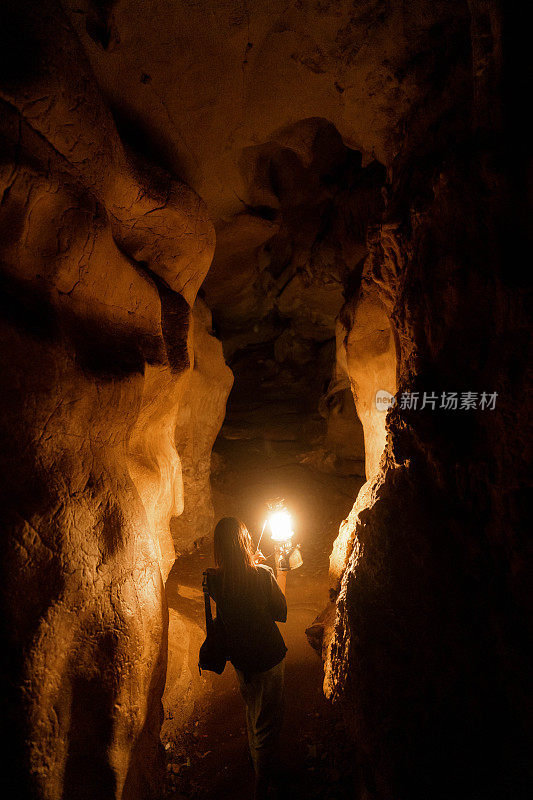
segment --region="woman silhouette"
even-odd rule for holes
[[[286,622],[287,608],[285,597],[269,567],[255,563],[251,537],[245,525],[233,516],[220,519],[214,530],[214,552],[216,568],[207,570],[207,584],[209,593],[216,603],[218,616],[222,621],[225,629],[228,659],[234,666],[246,708],[246,719],[250,752],[256,776],[255,795],[257,799],[265,797],[272,776],[283,711],[284,659],[287,649],[275,621]]]

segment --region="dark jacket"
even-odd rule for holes
[[[235,667],[248,675],[266,671],[277,665],[284,657],[287,649],[275,621],[285,622],[287,618],[287,607],[285,597],[278,584],[271,569],[261,564],[251,573],[249,584],[238,594],[222,593],[222,575],[217,569],[207,570],[207,578],[209,593],[217,604],[217,615],[224,623],[228,653],[228,658]]]

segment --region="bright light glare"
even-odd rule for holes
[[[275,541],[288,541],[293,535],[291,516],[288,511],[282,510],[273,513],[270,517],[271,538]]]

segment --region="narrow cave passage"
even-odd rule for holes
[[[529,527],[531,435],[527,262],[531,250],[531,137],[524,121],[523,77],[528,74],[529,32],[511,4],[485,0],[1,0],[0,9],[0,440],[2,787],[8,800],[246,800],[252,791],[242,707],[231,666],[219,677],[198,671],[198,651],[205,635],[201,580],[212,554],[213,523],[222,515],[241,516],[257,540],[270,499],[282,497],[292,514],[304,564],[286,575],[287,710],[282,738],[282,797],[354,800],[531,800],[531,550]]]
[[[354,766],[343,752],[342,739],[328,729],[341,723],[324,698],[320,635],[310,637],[320,653],[313,652],[305,632],[330,603],[330,587],[336,595],[338,578],[330,577],[330,558],[341,522],[347,517],[365,479],[375,473],[384,444],[385,413],[374,406],[376,390],[395,391],[396,355],[389,321],[376,292],[361,288],[368,227],[380,217],[385,170],[381,164],[344,145],[334,125],[319,117],[299,122],[285,131],[283,144],[269,143],[250,152],[250,196],[261,191],[271,205],[249,206],[219,230],[213,265],[201,289],[234,379],[222,427],[210,456],[211,473],[204,489],[211,492],[215,519],[235,515],[246,523],[257,543],[270,500],[282,498],[292,515],[304,562],[300,568],[279,575],[288,603],[288,622],[281,625],[288,650],[286,661],[286,713],[282,745],[285,794],[312,798],[333,792],[353,796]],[[175,543],[187,523],[204,534],[195,551],[178,558],[167,581],[167,595],[170,611],[168,688],[164,697],[169,791],[198,791],[202,797],[248,796],[252,774],[248,765],[243,705],[231,665],[221,678],[193,674],[203,623],[202,570],[213,564],[211,529],[200,529],[197,515],[201,500],[196,475],[185,483],[185,512],[171,525]],[[174,644],[181,635],[191,643],[185,672],[183,652]],[[188,719],[174,705],[188,692]],[[353,401],[357,386],[358,413],[366,424],[365,435]],[[213,378],[207,391],[215,397],[219,385]],[[348,332],[357,340],[349,345]],[[188,493],[198,499],[191,505]]]
[[[201,796],[248,796],[252,774],[247,762],[244,711],[231,665],[221,677],[194,674],[203,625],[202,571],[213,564],[210,496],[215,520],[228,515],[243,519],[257,543],[270,500],[282,498],[292,515],[304,562],[300,568],[278,576],[286,590],[288,621],[281,626],[288,649],[286,661],[286,713],[282,744],[285,794],[314,797],[337,791],[347,797],[353,794],[354,767],[343,753],[342,739],[330,731],[341,722],[324,699],[320,636],[310,636],[319,653],[312,650],[305,632],[330,603],[330,590],[339,580],[329,574],[330,558],[340,525],[348,515],[370,468],[375,473],[384,444],[385,413],[376,409],[373,399],[377,389],[395,391],[396,356],[390,324],[377,295],[361,288],[368,226],[380,217],[385,170],[381,164],[344,145],[334,125],[318,117],[299,122],[285,131],[283,143],[268,143],[249,152],[249,195],[266,197],[271,205],[248,206],[218,231],[214,262],[200,292],[212,313],[213,325],[234,378],[219,436],[203,460],[204,484],[198,486],[198,452],[189,454],[192,469],[187,468],[186,452],[179,446],[185,481],[185,512],[170,524],[178,550],[182,535],[186,551],[175,563],[166,584],[170,611],[169,660],[163,736],[167,746],[169,790]],[[203,393],[223,404],[228,388],[199,347],[195,351],[195,371],[213,371]],[[191,554],[191,530],[198,530],[198,545]],[[347,334],[354,329],[355,344],[348,346]],[[210,425],[206,418],[197,420],[199,428]],[[365,435],[357,412],[367,425]],[[353,398],[357,385],[358,413]]]
[[[305,632],[327,604],[329,593],[329,558],[340,523],[348,514],[362,482],[363,465],[361,458],[343,462],[347,474],[315,468],[328,424],[317,410],[321,387],[314,379],[303,380],[301,367],[276,363],[272,343],[243,349],[230,363],[236,380],[228,401],[226,418],[213,449],[212,489],[215,519],[231,514],[243,519],[257,542],[270,498],[283,497],[292,514],[304,561],[303,566],[279,578],[286,577],[288,623],[280,625],[287,646],[285,719],[280,748],[283,770],[283,797],[348,797],[353,795],[354,769],[336,731],[340,721],[323,695],[323,661],[310,645]],[[248,759],[243,706],[233,668],[228,664],[222,677],[208,673],[181,675],[170,693],[164,696],[165,720],[162,733],[169,761],[168,796],[249,798],[254,776]],[[202,571],[213,562],[211,540],[177,560],[167,580],[167,596],[170,609],[169,672],[183,668],[183,641],[175,649],[175,639],[182,633],[191,650],[189,662],[193,671],[205,615],[201,590]],[[181,696],[188,681],[193,713],[183,728],[171,717],[176,713],[175,698]]]
[[[285,774],[287,797],[295,791],[295,780],[301,797],[322,797],[327,786],[338,790],[342,752],[334,753],[335,739],[331,730],[337,722],[323,694],[323,666],[319,655],[311,649],[304,632],[327,603],[329,552],[341,518],[348,513],[351,503],[343,488],[357,481],[312,480],[306,468],[289,462],[291,448],[281,448],[266,463],[261,448],[248,442],[224,448],[230,465],[217,481],[217,488],[225,496],[215,503],[216,518],[228,512],[223,506],[229,502],[232,513],[244,519],[255,514],[262,497],[279,496],[279,488],[284,487],[288,506],[294,509],[293,498],[307,508],[307,515],[297,520],[312,520],[306,525],[303,548],[304,565],[286,577],[288,621],[280,627],[288,648],[285,677],[286,710],[281,742],[281,758],[291,769]],[[233,668],[228,664],[222,677],[205,673],[201,678],[194,675],[191,701],[195,702],[194,712],[188,724],[175,736],[171,718],[163,724],[163,741],[169,743],[170,771],[177,770],[177,776],[169,784],[187,796],[249,798],[253,782],[253,773],[248,759],[243,706]],[[174,633],[172,618],[174,611],[203,628],[203,598],[200,590],[202,569],[212,563],[212,548],[202,547],[193,553],[178,559],[166,585],[171,617],[170,636]],[[198,637],[191,637],[191,662],[197,654]],[[352,771],[344,769],[342,783],[348,789]],[[166,717],[174,713],[169,707]]]

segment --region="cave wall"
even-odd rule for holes
[[[396,394],[397,362],[395,334],[390,322],[386,306],[372,274],[373,261],[372,240],[370,241],[371,254],[366,261],[357,295],[345,304],[338,322],[344,347],[344,358],[357,413],[362,424],[364,433],[365,467],[366,476],[369,481],[378,471],[386,439],[386,428],[385,421],[387,396]],[[349,318],[347,329],[345,328],[342,319]]]
[[[183,546],[179,509],[208,525],[210,509],[205,491],[186,499],[196,471],[206,482],[208,450],[231,379],[209,334],[208,312],[194,300],[213,256],[214,238],[205,207],[194,192],[132,153],[138,149],[189,182],[207,201],[220,244],[206,293],[221,321],[228,295],[256,341],[278,343],[272,358],[310,370],[342,304],[334,379],[325,399],[331,441],[339,442],[345,420],[332,420],[351,386],[362,417],[366,407],[380,427],[376,437],[369,419],[367,482],[339,535],[331,566],[336,622],[326,638],[326,692],[341,705],[361,770],[362,796],[391,800],[520,796],[525,701],[523,639],[528,569],[522,481],[527,424],[524,405],[525,320],[513,262],[505,256],[524,220],[509,204],[505,159],[517,158],[516,136],[498,140],[505,120],[500,106],[502,18],[493,2],[374,2],[184,3],[156,0],[140,25],[137,0],[18,1],[0,6],[2,323],[4,339],[2,386],[3,665],[9,773],[20,797],[147,797],[158,794],[160,699],[165,677],[167,614],[161,583],[172,558],[169,517],[178,549]],[[372,394],[386,374],[390,391],[498,391],[497,408],[476,412],[394,408],[385,421],[372,410]],[[371,165],[387,172],[383,217],[367,236],[364,187],[343,183],[348,153],[360,177]],[[196,419],[209,380],[217,382],[217,404],[209,406],[213,422],[198,440],[184,436],[180,409]],[[201,368],[204,349],[218,358],[215,377]],[[368,356],[387,364],[367,375]],[[392,338],[398,371],[392,377]]]
[[[145,366],[141,400],[135,421],[128,439],[128,469],[145,509],[153,540],[159,548],[162,574],[165,581],[176,557],[212,532],[214,511],[211,498],[210,471],[212,446],[223,422],[227,398],[233,382],[233,376],[224,359],[221,342],[212,334],[211,312],[201,298],[197,297],[189,315],[185,346],[188,366],[178,373],[167,364],[149,364]]]
[[[508,106],[502,106],[502,35],[511,20],[495,3],[469,3],[468,47],[461,51],[471,77],[446,100],[453,81],[447,76],[432,103],[410,117],[407,138],[392,168],[383,223],[372,235],[364,274],[386,312],[397,343],[398,371],[397,402],[386,417],[386,443],[380,467],[362,490],[350,515],[341,527],[332,559],[332,591],[338,592],[333,627],[326,630],[326,693],[342,707],[360,765],[360,797],[399,800],[466,798],[520,798],[528,796],[531,782],[527,729],[531,705],[528,653],[530,601],[524,585],[532,551],[525,537],[528,411],[516,398],[525,396],[528,373],[528,343],[523,284],[515,269],[516,245],[527,242],[522,230],[524,194],[512,194],[523,182],[513,181]],[[357,365],[348,355],[359,333],[360,293],[349,300],[343,312],[348,373]],[[458,410],[442,408],[442,393],[457,392]],[[461,408],[461,393],[476,392],[477,408]],[[497,393],[495,409],[480,406],[482,393]],[[417,409],[402,404],[403,393],[418,393]],[[423,407],[424,391],[437,400]]]
[[[431,87],[435,48],[442,45],[443,24],[456,23],[447,28],[449,53],[453,57],[457,32],[465,22],[465,4],[447,0],[397,0],[390,2],[335,0],[287,2],[283,0],[200,0],[184,3],[179,0],[152,0],[139,25],[139,0],[62,0],[90,60],[101,90],[121,125],[121,132],[148,147],[173,174],[181,175],[204,199],[217,226],[243,210],[243,204],[269,206],[273,200],[270,187],[251,187],[246,173],[247,150],[284,137],[286,127],[319,116],[336,126],[346,146],[389,165],[406,133],[399,122]]]
[[[224,419],[227,399],[233,384],[233,373],[225,363],[221,342],[212,334],[212,316],[210,310],[201,298],[197,298],[193,308],[191,329],[193,344],[191,367],[175,428],[174,435],[181,462],[183,482],[183,509],[173,516],[170,525],[174,547],[177,554],[189,549],[196,542],[212,534],[214,517],[210,480],[211,474],[211,451]]]
[[[389,168],[403,140],[410,110],[430,98],[441,68],[435,58],[435,51],[454,61],[462,27],[469,24],[464,2],[399,0],[393,3],[344,0],[283,2],[207,0],[185,4],[175,0],[153,0],[139,25],[138,0],[63,0],[63,4],[78,35],[125,140],[149,153],[174,174],[182,176],[205,200],[217,232],[217,250],[204,287],[229,360],[240,347],[258,344],[256,354],[281,383],[313,378],[309,364],[317,364],[315,384],[306,389],[323,418],[321,441],[303,443],[306,455],[317,468],[363,474],[362,431],[346,386],[332,379],[333,358],[325,359],[322,343],[333,345],[335,318],[343,303],[345,271],[354,271],[366,252],[365,228],[381,197],[372,184],[355,186],[357,167]]]
[[[366,228],[378,206],[374,184],[355,186],[357,167],[390,169],[405,139],[413,114],[427,108],[429,126],[443,109],[436,100],[446,82],[451,97],[464,66],[460,51],[469,20],[466,2],[398,0],[389,4],[343,0],[284,2],[201,0],[190,5],[173,0],[151,1],[140,26],[137,0],[63,0],[63,5],[77,33],[124,139],[185,179],[205,200],[217,232],[217,251],[204,288],[228,358],[249,344],[276,343],[261,350],[261,357],[282,381],[296,364],[294,381],[307,373],[313,360],[321,369],[325,360],[319,344],[333,338],[333,321],[344,301],[346,272],[352,272],[351,284],[359,281],[357,263],[366,255]],[[325,421],[321,447],[308,455],[318,467],[362,470],[362,433],[343,379],[334,379],[316,400]],[[381,441],[372,457],[367,448],[367,472],[379,456]],[[383,421],[375,418],[380,436],[383,440]],[[369,426],[372,409],[364,414]]]
[[[336,362],[336,319],[343,305],[346,286],[360,282],[362,261],[367,251],[366,233],[368,226],[380,218],[383,205],[382,188],[386,175],[385,167],[375,160],[363,165],[362,153],[346,146],[333,123],[317,116],[287,126],[270,141],[247,149],[242,158],[248,195],[256,202],[219,227],[213,264],[202,286],[228,359],[239,375],[237,393],[249,380],[252,386],[260,378],[261,393],[255,397],[255,403],[261,405],[259,438],[271,441],[298,440],[305,464],[321,471],[360,475],[364,473],[363,429],[356,413],[347,373]],[[243,436],[250,438],[257,421],[245,414],[244,403],[251,405],[245,389],[241,411],[237,394],[231,396],[223,435],[236,436],[238,424]],[[281,406],[292,399],[292,411],[298,411],[298,421],[290,425],[287,415],[290,410]],[[265,416],[264,408],[269,405],[272,412],[270,421]]]
[[[194,350],[190,310],[214,251],[214,232],[202,202],[190,189],[126,153],[77,40],[58,3],[2,3],[0,21],[2,74],[0,243],[2,268],[1,513],[3,539],[2,608],[2,672],[4,747],[4,787],[11,796],[38,798],[152,797],[157,795],[162,761],[159,735],[166,664],[168,614],[162,582],[173,553],[167,521],[182,505],[181,468],[175,445],[176,420]]]

